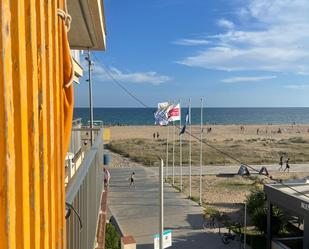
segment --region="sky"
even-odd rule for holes
[[[106,36],[107,49],[103,52],[93,52],[93,102],[95,107],[142,107],[139,103],[118,87],[111,77],[119,82],[148,106],[153,107],[159,102],[169,101],[176,102],[180,100],[186,106],[190,97],[194,106],[199,106],[201,96],[206,107],[309,107],[309,0],[165,0],[104,0],[107,38]],[[88,86],[86,80],[87,71],[86,67],[80,85],[75,85],[75,107],[88,107]]]

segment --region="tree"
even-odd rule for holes
[[[110,223],[109,222],[106,226],[106,232],[105,245],[105,249],[120,249],[120,236],[117,231],[115,227]]]
[[[252,190],[250,195],[247,198],[247,209],[250,216],[252,220],[253,225],[261,232],[263,233],[267,233],[267,213],[266,200],[266,196],[264,192],[261,188],[257,188],[253,190]],[[272,221],[272,233],[274,234],[278,234],[280,230],[282,230],[286,224],[286,222],[284,218],[284,212],[279,208],[274,206],[273,208]]]
[[[266,196],[264,192],[261,188],[257,187],[258,188],[253,189],[250,194],[247,198],[247,210],[249,214],[249,215],[253,215],[253,214],[257,209],[265,207],[265,204]]]

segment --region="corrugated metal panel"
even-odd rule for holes
[[[29,172],[28,149],[28,144],[27,91],[26,71],[25,38],[24,15],[24,1],[11,1],[11,36],[14,40],[12,43],[12,61],[13,65],[12,69],[13,97],[14,119],[14,140],[13,140],[15,151],[15,175],[16,215],[16,231],[20,231],[16,236],[16,248],[21,248],[30,249],[30,242],[28,239],[28,235],[30,231],[29,217],[30,217],[29,208],[30,204],[29,191]]]
[[[61,20],[57,15],[57,8],[63,9],[63,0],[48,0],[44,1],[26,0],[0,0],[0,50],[1,54],[0,75],[0,248],[51,249],[65,248],[65,239],[64,200],[65,196],[64,185],[64,163],[63,156],[66,148],[63,148],[63,91],[62,86],[63,72],[61,33],[62,29]]]
[[[15,206],[16,208],[15,199],[15,157],[14,140],[13,91],[12,68],[13,67],[12,60],[12,49],[11,44],[12,40],[11,36],[12,29],[10,24],[11,22],[10,0],[1,0],[0,23],[1,27],[0,42],[1,59],[0,70],[0,92],[1,96],[0,101],[0,128],[1,130],[0,135],[0,199],[0,248],[16,248],[16,240],[15,233],[16,227]]]

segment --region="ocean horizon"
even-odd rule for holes
[[[280,124],[309,124],[309,107],[262,107],[264,108],[256,107],[208,107],[203,109],[203,123],[206,124],[230,125],[235,124]],[[108,108],[99,108],[97,107],[93,109],[94,115],[94,120],[102,120],[104,125],[154,125],[154,113],[157,108],[131,108],[127,107],[121,108],[116,107]],[[85,125],[89,119],[89,108],[79,107],[74,108],[74,119],[78,118],[82,118],[82,121]],[[191,113],[192,113],[191,120],[192,124],[196,125],[200,124],[200,108],[193,107]],[[187,112],[188,108],[182,108],[181,112],[182,114],[182,122],[184,122],[185,115]]]

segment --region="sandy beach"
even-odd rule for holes
[[[280,156],[284,156],[285,160],[290,157],[290,164],[299,163],[309,163],[309,125],[244,125],[242,130],[240,125],[217,125],[203,127],[203,139],[208,145],[203,145],[203,165],[233,165],[240,164],[230,157],[223,154],[212,148],[216,148],[225,152],[244,163],[251,164],[278,164]],[[179,131],[175,132],[175,136],[173,136],[173,127],[147,126],[115,126],[111,128],[111,142],[109,146],[111,150],[146,166],[153,166],[158,156],[166,159],[167,139],[168,129],[169,131],[168,147],[169,155],[169,162],[172,163],[173,145],[173,137],[175,137],[175,165],[179,165],[180,161]],[[188,164],[189,156],[189,135],[185,133],[182,137],[182,161],[183,165]],[[195,165],[199,164],[200,144],[198,140],[194,138],[192,140],[192,164]],[[199,138],[200,136],[200,127],[192,126],[192,134]],[[153,134],[157,135],[158,132],[160,138],[153,138]]]
[[[203,127],[204,133],[204,138],[211,140],[222,141],[229,139],[238,140],[247,140],[253,138],[269,138],[278,140],[283,139],[288,139],[294,137],[301,137],[305,139],[309,139],[309,125],[244,125],[244,131],[241,131],[240,125],[206,125]],[[169,138],[172,139],[173,126],[168,127],[154,126],[110,126],[111,132],[111,139],[113,140],[137,138],[149,139],[153,139],[153,133],[159,132],[159,137],[162,139],[167,137],[168,129],[170,133]],[[196,135],[200,135],[200,126],[192,126],[192,134]],[[183,137],[184,141],[190,138],[186,133]],[[179,129],[176,128],[176,140],[178,137]],[[211,132],[207,132],[207,128],[211,128]],[[281,133],[278,133],[279,129],[281,130]]]

